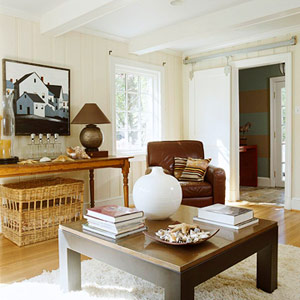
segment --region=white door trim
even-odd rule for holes
[[[236,169],[237,171],[230,174],[236,178],[232,178],[231,183],[233,184],[232,189],[237,197],[239,197],[239,87],[239,70],[242,69],[274,64],[285,63],[285,71],[286,99],[287,100],[286,107],[286,168],[285,191],[285,209],[291,209],[291,186],[292,182],[291,177],[292,145],[292,53],[282,53],[284,54],[279,54],[254,58],[237,61],[231,63],[232,69],[232,105],[231,109],[232,111],[231,126],[232,130],[231,139],[231,167]],[[233,202],[236,199],[232,198]]]
[[[276,185],[274,173],[275,169],[274,162],[274,160],[276,156],[276,146],[274,145],[275,119],[274,115],[275,111],[274,101],[275,83],[284,81],[285,83],[285,76],[280,76],[278,77],[274,77],[270,78],[270,185],[271,187],[275,187]]]

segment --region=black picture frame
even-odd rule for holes
[[[52,134],[57,133],[62,136],[70,136],[70,105],[71,101],[70,92],[70,69],[10,59],[2,59],[3,87],[3,95],[6,95],[14,91],[13,108],[15,116],[15,136],[29,135],[33,133],[37,134],[41,133],[44,134],[48,133]]]

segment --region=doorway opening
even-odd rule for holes
[[[239,70],[239,111],[240,133],[239,139],[240,145],[239,149],[240,181],[240,200],[250,202],[274,204],[283,206],[285,197],[284,191],[285,181],[285,159],[286,137],[286,92],[285,87],[284,64],[279,64],[267,65],[242,69]]]

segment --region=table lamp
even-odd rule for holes
[[[99,147],[101,146],[103,139],[103,135],[101,129],[94,124],[107,124],[111,122],[108,119],[98,106],[96,103],[86,103],[81,109],[75,117],[71,123],[72,124],[87,124],[82,130],[80,134],[80,141],[83,146],[85,150],[91,157],[95,157],[108,156],[108,151],[99,151]]]

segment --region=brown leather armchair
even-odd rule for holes
[[[225,173],[223,169],[209,165],[203,182],[180,182],[182,188],[183,194],[182,204],[192,206],[201,207],[211,205],[215,203],[225,203]],[[204,158],[204,151],[202,142],[190,140],[183,140],[179,141],[171,141],[149,142],[147,148],[147,167],[160,166],[171,175],[174,175],[174,157],[197,158]]]

